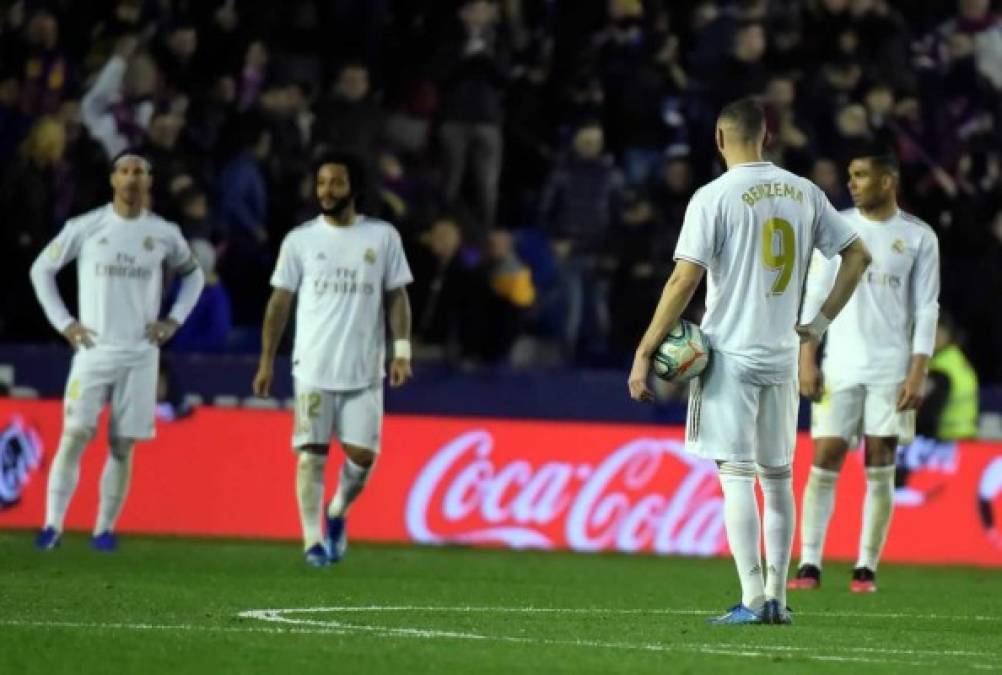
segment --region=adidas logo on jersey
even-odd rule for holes
[[[316,257],[317,260],[326,260],[326,256],[323,252],[319,252]]]
[[[364,255],[364,259],[366,263],[371,264],[375,263],[376,259],[376,252],[370,248],[366,248]]]
[[[98,242],[99,245],[106,245],[108,244],[108,240],[106,237],[102,237]]]

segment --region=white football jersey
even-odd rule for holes
[[[412,277],[399,234],[389,223],[359,215],[350,226],[329,225],[321,215],[295,228],[285,238],[271,282],[272,286],[298,293],[293,361],[293,373],[296,378],[316,387],[336,391],[359,389],[378,383],[384,375],[385,331],[384,293],[411,283]]]
[[[98,349],[139,351],[156,348],[145,337],[146,326],[157,320],[162,302],[163,265],[179,270],[193,264],[190,249],[178,226],[147,210],[132,219],[120,217],[109,204],[68,220],[63,229],[40,255],[35,264],[54,273],[73,260],[77,261],[79,299],[79,323],[97,333],[93,338]],[[68,324],[70,318],[66,317],[54,317],[60,324]]]
[[[821,190],[811,182],[765,161],[737,165],[695,192],[687,208],[674,258],[696,263],[708,269],[706,312],[701,325],[714,350],[732,359],[746,381],[759,384],[785,383],[796,377],[799,338],[795,331],[804,281],[814,247],[830,258],[840,252],[858,236],[838,213]]]
[[[886,221],[871,221],[854,208],[842,212],[862,238],[872,256],[872,262],[852,297],[828,329],[823,366],[827,377],[833,381],[849,384],[896,384],[904,381],[912,354],[932,355],[938,318],[940,281],[938,240],[932,229],[920,220],[900,210]],[[829,293],[840,263],[840,259],[825,260],[818,258],[811,263],[803,317],[813,316]]]

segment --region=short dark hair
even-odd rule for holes
[[[313,167],[315,179],[321,168],[326,165],[339,165],[344,166],[347,172],[352,194],[354,198],[356,206],[360,205],[365,195],[365,189],[367,180],[365,167],[361,159],[353,153],[337,151],[327,151],[322,153],[315,159]]]
[[[146,164],[147,172],[152,175],[153,171],[153,165],[148,155],[143,150],[136,148],[126,148],[118,153],[112,158],[110,166],[110,172],[113,173],[117,170],[117,166],[120,160],[126,157],[136,157],[143,160]]]
[[[894,149],[886,145],[880,144],[876,144],[860,148],[857,152],[853,154],[852,159],[864,159],[869,161],[876,168],[882,172],[897,175],[900,170],[898,159]]]
[[[734,101],[724,106],[718,117],[718,122],[727,122],[732,125],[739,136],[745,142],[750,143],[756,140],[759,134],[763,132],[766,126],[766,113],[762,103],[757,97],[746,97]]]

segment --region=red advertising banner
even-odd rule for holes
[[[350,514],[350,534],[356,540],[434,543],[719,556],[727,552],[720,491],[713,463],[688,456],[682,449],[682,428],[672,427],[389,415],[385,423],[383,450],[372,478]],[[158,424],[158,437],[137,447],[132,487],[118,530],[127,532],[299,539],[299,527],[294,490],[294,459],[289,447],[291,416],[287,412],[202,408],[186,419]],[[897,492],[896,509],[884,558],[889,561],[1002,565],[1002,445],[986,443],[939,444],[921,440],[904,451],[900,464],[908,470],[906,482]],[[41,526],[44,515],[46,477],[61,428],[61,402],[0,399],[0,528]],[[829,559],[855,559],[865,484],[859,453],[853,454],[839,479],[837,504],[826,547]],[[91,529],[96,512],[98,479],[106,452],[104,429],[84,455],[80,484],[67,518],[67,529]],[[811,461],[810,438],[799,438],[795,464],[795,488],[799,499]],[[333,490],[340,458],[328,466],[328,491]]]

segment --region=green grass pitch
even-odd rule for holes
[[[864,597],[848,593],[849,566],[827,565],[822,590],[791,594],[794,626],[713,627],[704,619],[734,603],[739,592],[731,561],[615,555],[595,555],[444,548],[353,545],[343,563],[326,569],[306,568],[294,543],[124,537],[118,554],[91,552],[83,535],[69,535],[59,550],[42,553],[32,548],[33,532],[0,531],[0,673],[62,673],[296,673],[704,673],[885,673],[1002,671],[1002,570],[885,565],[879,572],[880,591]]]

